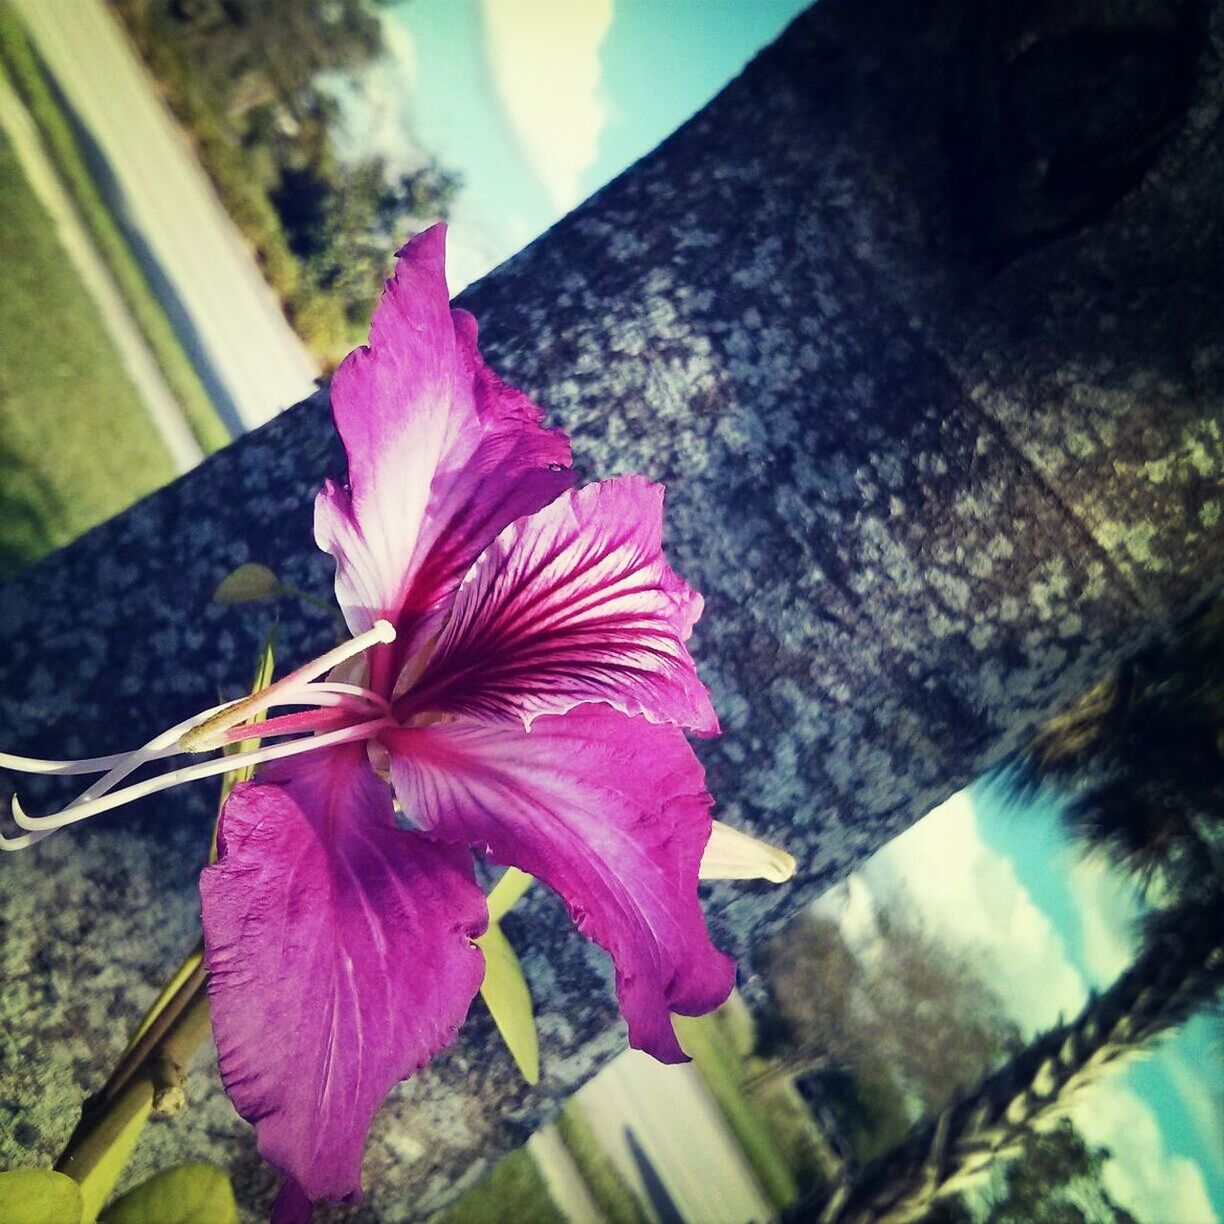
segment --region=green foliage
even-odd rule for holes
[[[215,1166],[203,1163],[187,1163],[163,1171],[129,1191],[105,1210],[99,1218],[99,1224],[238,1224],[239,1216],[233,1191],[226,1173]]]
[[[528,890],[534,881],[532,876],[514,867],[507,867],[489,894],[487,900],[490,922],[499,922]]]
[[[83,1202],[82,1217],[85,1224],[92,1224],[112,1194],[130,1159],[141,1134],[151,1114],[153,1093],[149,1081],[132,1084],[110,1107],[106,1127],[96,1132],[96,1142],[92,1143],[72,1171],[79,1184]]]
[[[209,856],[209,863],[216,862],[218,850],[217,840],[220,822],[220,812],[234,787],[240,783],[250,781],[255,775],[256,765],[246,764],[231,772],[223,775],[217,820],[214,825]],[[250,689],[252,695],[267,688],[272,684],[274,673],[274,648],[276,633],[274,626],[265,639]],[[256,750],[262,742],[258,736],[253,736],[226,746],[225,753],[231,755]],[[268,711],[261,711],[250,721],[253,727],[266,720]]]
[[[64,111],[43,73],[14,10],[0,4],[0,63],[28,110],[97,251],[111,273],[170,390],[180,404],[191,430],[206,454],[228,443],[230,438],[188,356],[96,184]],[[65,352],[76,344],[75,324],[85,336],[92,328],[72,316],[87,313],[85,303],[62,318],[48,310],[36,283],[16,291],[10,272],[14,262],[33,264],[49,246],[56,246],[55,262],[61,266],[59,277],[70,277],[69,266],[42,218],[43,238],[28,253],[18,235],[5,234],[13,249],[2,251],[13,308],[21,307],[27,320],[37,312],[56,341],[46,349],[36,343],[37,337],[25,335],[23,345],[6,348],[4,352],[57,353],[58,366],[43,360],[27,362],[27,378],[63,367]],[[107,448],[110,455],[121,456],[128,471],[167,473],[157,483],[174,475],[167,458],[161,458],[150,470],[143,457],[153,444],[134,446],[121,438]],[[100,377],[77,384],[52,416],[73,413],[79,419],[82,405],[106,390],[112,358],[104,362]],[[7,169],[0,179],[6,185],[5,208],[20,207],[22,190],[8,185],[21,179],[20,172]],[[114,510],[147,491],[148,479],[134,481],[126,475],[116,483],[119,494],[137,485],[135,493]],[[117,417],[141,415],[135,390],[125,391],[130,404]],[[93,426],[76,431],[89,440],[91,457],[97,458],[99,449],[92,445],[99,431]],[[58,431],[47,430],[47,438],[60,436]],[[83,298],[78,285],[74,296]]]
[[[500,921],[532,884],[533,877],[511,866],[503,874],[488,896],[489,924],[487,932],[476,941],[485,956],[486,973],[481,986],[482,997],[520,1071],[530,1085],[539,1081],[539,1047],[531,997],[518,957],[499,926]]]
[[[446,214],[458,180],[431,162],[396,181],[376,157],[357,164],[340,164],[331,139],[338,106],[319,82],[323,73],[356,70],[381,51],[381,26],[362,0],[115,0],[115,5],[181,122],[195,137],[202,160],[228,210],[253,246],[268,281],[281,297],[293,326],[324,364],[331,364],[361,339],[396,246],[425,220]]]
[[[928,1218],[928,1224],[1035,1224],[1136,1224],[1135,1217],[1112,1199],[1102,1181],[1103,1168],[1111,1153],[1105,1148],[1090,1148],[1069,1119],[1064,1118],[1052,1129],[1044,1133],[1030,1132],[1018,1157],[995,1173],[994,1184],[987,1193],[943,1199]]]
[[[0,299],[0,349],[7,357],[0,369],[0,577],[8,577],[174,477],[170,456],[148,426],[146,416],[92,301],[83,293],[45,211],[31,191],[7,139],[0,132],[0,259],[7,283]],[[0,32],[12,18],[11,12],[0,6]]]
[[[837,1086],[840,1072],[857,1083],[853,1093],[841,1088],[836,1098],[857,1155],[863,1159],[902,1134],[917,1114],[939,1107],[1017,1049],[1021,1039],[996,993],[987,986],[973,948],[948,946],[925,929],[904,896],[897,894],[875,915],[881,938],[865,957],[848,945],[834,921],[806,913],[769,949],[767,974],[780,1016],[772,1038],[780,1069],[794,1076],[821,1072],[824,1085]]]
[[[544,1181],[527,1149],[521,1148],[504,1157],[485,1178],[438,1218],[437,1224],[504,1224],[508,1221],[529,1221],[533,1224],[564,1224],[564,1219],[549,1195]]]
[[[1070,831],[1087,853],[1099,853],[1131,876],[1160,905],[1217,903],[1224,884],[1224,602],[1215,599],[1163,637],[1159,637],[1040,730],[1013,780],[1021,789],[1042,781],[1062,787],[1069,800],[1063,814]]]
[[[565,1105],[557,1124],[559,1135],[582,1176],[592,1197],[609,1224],[648,1224],[649,1218],[632,1187],[622,1177],[604,1151],[580,1104],[571,1098]]]
[[[213,592],[212,602],[222,605],[231,605],[277,598],[284,593],[284,588],[276,574],[269,567],[256,563],[247,563],[238,567],[223,579]]]
[[[0,1219],[9,1224],[76,1224],[81,1218],[83,1208],[81,1192],[76,1182],[62,1173],[39,1169],[20,1169],[0,1174]]]
[[[481,986],[481,995],[524,1079],[533,1085],[539,1082],[539,1047],[531,997],[517,956],[498,924],[491,920],[488,930],[476,942],[484,954],[486,970]]]
[[[857,1062],[853,1072],[840,1068],[832,1068],[819,1072],[807,1082],[807,1091],[824,1105],[838,1137],[860,1162],[866,1163],[899,1142],[911,1127],[911,1111],[894,1069],[878,1058],[865,1057]]]

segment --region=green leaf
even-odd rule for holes
[[[40,1169],[20,1169],[0,1174],[0,1219],[9,1224],[79,1224],[83,1208],[81,1191],[76,1182],[62,1173]]]
[[[223,605],[232,605],[276,598],[285,593],[282,585],[276,574],[266,566],[255,563],[246,563],[238,567],[221,581],[213,593],[212,602]]]
[[[79,1183],[83,1204],[81,1217],[85,1224],[93,1224],[102,1208],[111,1195],[128,1163],[152,1109],[152,1087],[147,1081],[132,1084],[110,1108],[110,1125],[105,1135],[99,1135],[99,1148],[85,1164]]]
[[[251,696],[265,689],[272,683],[274,668],[274,647],[276,631],[274,626],[264,643],[250,690]],[[223,801],[232,787],[239,782],[249,780],[254,776],[255,766],[247,765],[226,775],[222,797]],[[261,741],[258,735],[226,746],[224,751],[229,754],[252,751],[259,747]],[[267,718],[267,711],[262,711],[251,720],[251,726],[263,721]]]
[[[238,1224],[239,1217],[234,1194],[228,1177],[222,1169],[205,1163],[187,1163],[165,1170],[131,1190],[106,1209],[99,1218],[99,1224]]]
[[[525,893],[535,878],[515,867],[508,867],[489,894],[487,900],[491,925],[499,922]]]
[[[491,920],[488,931],[475,941],[485,955],[486,971],[481,987],[481,993],[501,1035],[525,1080],[533,1085],[539,1081],[539,1046],[530,993],[517,956],[497,922]]]
[[[222,780],[217,820],[214,824],[209,856],[209,863],[215,862],[217,857],[217,830],[221,811],[234,786],[241,782],[249,781],[254,775],[256,766],[246,765],[222,776]],[[272,682],[274,670],[274,646],[277,628],[273,626],[264,642],[250,692],[254,694],[268,687]],[[226,746],[223,751],[227,754],[256,750],[261,742],[257,736]],[[250,720],[254,724],[264,721],[268,715],[265,710]]]

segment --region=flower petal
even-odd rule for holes
[[[701,612],[702,600],[664,561],[661,547],[663,486],[628,475],[568,492],[540,511],[507,527],[480,557],[463,581],[428,666],[395,708],[401,721],[421,712],[449,713],[496,721],[519,718],[527,728],[542,714],[561,714],[584,702],[605,702],[623,713],[684,726],[706,735],[717,734],[718,724],[708,693],[684,644]]]
[[[446,273],[446,225],[434,225],[406,245],[370,324],[370,345],[348,355],[332,380],[332,412],[349,460],[348,488],[327,480],[315,501],[315,542],[338,561],[334,589],[352,633],[363,633],[381,616],[398,628],[398,643],[373,651],[373,685],[388,688],[400,664],[417,649],[416,630],[427,613],[446,602],[480,551],[509,523],[544,506],[574,482],[567,436],[541,426],[541,412],[527,397],[504,384],[485,364],[476,345],[476,322],[468,312],[449,309]]]
[[[470,941],[485,927],[485,900],[474,882],[470,854],[395,827],[389,790],[369,768],[362,745],[349,745],[264,769],[257,781],[237,786],[224,810],[219,837],[220,859],[200,877],[211,1009],[223,1081],[238,1111],[257,1127],[260,1152],[289,1176],[309,1199],[359,1199],[362,1150],[372,1117],[391,1086],[410,1075],[452,1040],[483,977],[482,957]]]
[[[668,1013],[703,1014],[720,1005],[734,985],[734,962],[712,946],[697,898],[697,872],[711,824],[702,768],[681,731],[591,704],[560,717],[542,716],[526,731],[519,726],[455,722],[386,733],[393,782],[404,813],[440,840],[465,842],[542,880],[562,896],[581,932],[609,951],[615,964],[618,997],[629,1028],[630,1043],[669,1063],[684,1060]]]
[[[444,269],[445,225],[436,225],[407,243],[372,320],[369,346],[353,351],[337,371],[331,385],[332,412],[348,456],[348,488],[328,480],[316,500],[315,540],[337,560],[336,593],[353,634],[365,631],[381,616],[396,625],[400,640],[377,657],[401,661],[414,647],[412,630],[424,614],[446,600],[479,552],[512,520],[539,509],[572,484],[569,443],[563,433],[543,428],[539,409],[488,371],[477,349],[475,321],[466,312],[450,310]]]
[[[766,879],[774,883],[784,883],[792,878],[797,866],[794,857],[787,852],[721,822],[715,820],[702,857],[699,876],[704,880]]]

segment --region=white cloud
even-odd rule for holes
[[[1086,972],[1095,988],[1107,988],[1132,961],[1135,954],[1134,921],[1143,910],[1138,894],[1120,874],[1099,858],[1080,858],[1071,865],[1068,878],[1068,887],[1078,912]]]
[[[1151,1109],[1115,1076],[1105,1078],[1083,1091],[1070,1116],[1090,1145],[1108,1147],[1114,1158],[1107,1163],[1102,1174],[1106,1188],[1114,1199],[1144,1221],[1184,1224],[1214,1224],[1216,1220],[1199,1167],[1191,1160],[1167,1153],[1162,1132]]]
[[[533,171],[558,209],[565,212],[579,202],[579,184],[582,175],[595,160],[606,115],[600,92],[601,68],[598,51],[612,20],[612,0],[483,0],[482,12],[486,34],[486,53],[511,126]]]
[[[1068,960],[1063,943],[1047,916],[1033,903],[1009,862],[981,841],[970,797],[962,791],[887,845],[862,870],[860,883],[849,882],[820,903],[823,911],[849,923],[848,938],[868,933],[869,895],[885,898],[900,884],[930,927],[953,944],[968,944],[981,953],[989,969],[988,977],[1011,1015],[1027,1034],[1043,1030],[1077,1013],[1086,999],[1086,984]]]
[[[325,76],[321,84],[341,103],[340,138],[334,143],[339,155],[354,160],[372,155],[382,156],[393,170],[408,172],[417,169],[424,159],[417,137],[413,100],[418,74],[418,57],[415,43],[406,25],[387,11],[379,16],[383,51],[377,59],[365,65],[356,73],[338,70]]]

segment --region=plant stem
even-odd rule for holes
[[[169,1115],[180,1112],[186,1106],[185,1081],[188,1064],[209,1032],[208,1002],[200,944],[185,961],[175,980],[177,985],[159,999],[138,1030],[138,1034],[101,1090],[84,1102],[80,1120],[54,1167],[83,1184],[134,1125],[138,1128],[151,1113]]]

